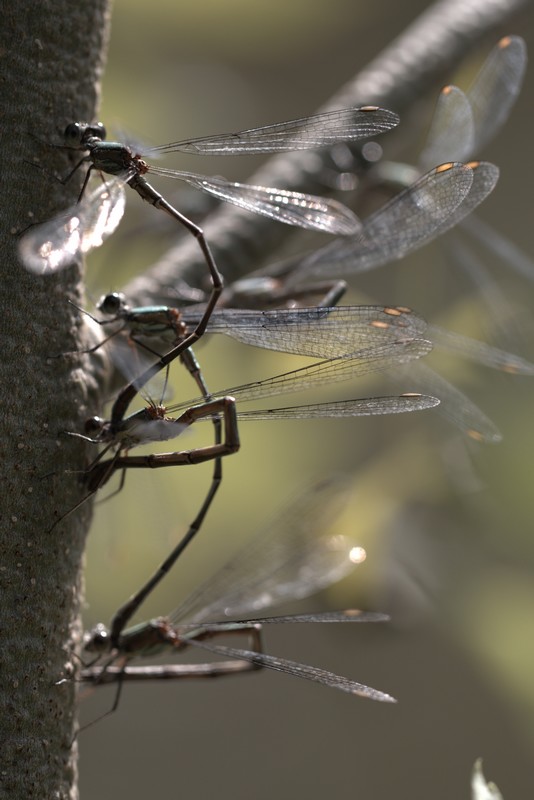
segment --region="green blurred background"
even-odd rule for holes
[[[209,681],[124,686],[119,712],[81,734],[81,791],[84,798],[206,797],[406,798],[431,796],[434,800],[467,797],[471,765],[479,754],[507,800],[533,795],[534,699],[532,621],[534,614],[534,541],[532,535],[532,379],[504,375],[448,358],[446,374],[494,420],[505,437],[500,445],[480,446],[468,440],[434,412],[388,418],[242,425],[242,452],[224,461],[224,482],[200,537],[143,609],[141,619],[168,612],[271,517],[281,505],[316,478],[340,471],[354,476],[350,507],[332,524],[366,547],[368,559],[352,576],[322,595],[285,610],[359,607],[390,612],[394,621],[389,626],[304,626],[267,630],[266,650],[344,674],[397,696],[398,706],[380,705],[270,672]],[[407,26],[428,3],[342,0],[246,2],[236,0],[196,3],[116,1],[101,116],[109,128],[122,126],[151,144],[254,126],[311,113]],[[97,508],[87,558],[87,626],[110,619],[114,611],[162,559],[193,518],[211,477],[211,465],[131,474],[121,495]],[[433,322],[482,338],[490,321],[476,291],[439,242],[402,261],[363,276],[344,301],[410,305]],[[532,69],[507,127],[482,155],[501,167],[501,180],[481,216],[532,256]],[[122,285],[156,258],[174,234],[167,222],[131,195],[124,227],[89,263],[89,300]],[[197,348],[210,388],[226,387],[301,365],[299,360],[215,339]],[[532,361],[531,285],[494,261],[491,273],[512,304],[519,335],[510,346]],[[507,26],[471,56],[454,79],[465,87],[500,34],[521,33],[533,52],[533,12],[527,12],[519,29]],[[254,159],[230,159],[210,163],[184,158],[177,166],[242,180],[251,172]],[[410,121],[412,150],[394,154],[412,161],[424,139],[434,97]],[[82,706],[82,724],[95,718],[113,703],[113,687],[88,696]],[[161,189],[186,208],[199,200],[167,182]],[[338,396],[364,396],[378,385],[362,382]],[[178,399],[196,396],[192,382],[180,383]],[[190,435],[184,448],[202,440]]]

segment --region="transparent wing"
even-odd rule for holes
[[[274,376],[270,378],[215,392],[213,396],[231,396],[241,402],[309,389],[322,385],[345,380],[376,371],[381,371],[424,356],[432,349],[432,345],[428,340],[417,339],[406,341],[400,341],[350,354],[339,358],[325,360],[300,369]],[[203,402],[203,398],[199,398],[167,407],[168,414],[186,409]]]
[[[207,177],[193,173],[176,171],[162,168],[150,167],[150,173],[184,181],[190,185],[210,195],[246,210],[288,224],[310,230],[314,230],[344,236],[357,234],[361,229],[361,223],[351,210],[335,200],[312,195],[266,187],[230,182],[218,177]]]
[[[263,380],[212,393],[214,397],[231,396],[240,403],[317,387],[325,384],[329,385],[361,375],[399,365],[427,354],[432,348],[432,343],[426,340],[417,339],[391,343],[382,347],[366,349],[337,359],[329,359]],[[240,409],[237,416],[243,420],[334,418],[400,413],[430,408],[440,403],[436,398],[413,394],[398,397],[368,398],[244,412]],[[193,407],[203,407],[206,398],[201,397],[165,407],[164,419],[157,414],[151,419],[148,408],[127,418],[128,425],[123,430],[124,447],[131,448],[141,443],[170,440],[181,434],[183,428],[182,417],[175,418],[176,414],[187,412]],[[212,420],[212,416],[205,415],[198,420]],[[154,426],[154,436],[150,434]]]
[[[431,234],[425,238],[412,237],[409,248],[410,252],[449,230],[463,220],[488,197],[495,187],[499,177],[499,169],[494,165],[488,162],[470,162],[466,166],[472,170],[473,179],[471,187],[467,195],[455,209],[435,226]],[[371,266],[377,266],[385,262],[381,260]]]
[[[185,619],[192,622],[223,619],[231,616],[255,614],[262,609],[287,600],[306,597],[339,580],[353,570],[361,558],[361,550],[354,551],[355,543],[345,536],[332,534],[332,525],[345,508],[349,495],[350,484],[339,478],[317,482],[280,510],[272,520],[255,534],[248,544],[187,598],[169,617],[175,623]]]
[[[154,352],[150,352],[132,341],[125,333],[120,333],[109,340],[106,344],[111,360],[124,377],[128,383],[136,384],[136,380],[154,363],[157,357]],[[169,402],[172,398],[172,392],[168,383],[167,370],[161,370],[152,377],[147,383],[143,383],[139,391],[142,397],[149,403],[154,402],[159,405]]]
[[[420,165],[425,169],[429,169],[435,165],[450,161],[467,161],[473,154],[475,150],[475,124],[471,104],[463,91],[454,85],[450,85],[443,88],[438,98],[425,146],[419,160]]]
[[[465,220],[462,227],[480,243],[487,246],[491,252],[498,256],[506,265],[512,268],[520,275],[534,282],[534,262],[531,257],[519,248],[512,242],[500,234],[494,227],[477,217],[473,216]]]
[[[513,301],[505,294],[502,283],[492,275],[478,252],[456,237],[446,242],[457,263],[461,265],[474,283],[480,296],[489,310],[484,320],[493,335],[510,350],[521,349],[528,351],[534,336],[532,328],[532,316],[526,305],[522,307],[518,305],[517,298]],[[490,255],[491,260],[499,260],[502,266],[513,270],[528,280],[534,281],[534,261],[512,242],[500,234],[496,228],[477,217],[472,215],[462,222],[462,230]],[[530,374],[528,363],[515,356],[509,356],[510,371],[522,374]]]
[[[152,148],[150,152],[170,153],[175,151],[206,155],[259,154],[319,148],[341,142],[355,141],[377,135],[396,127],[400,121],[398,115],[385,109],[370,106],[366,107],[336,110],[312,116],[250,129],[235,133],[204,137],[180,141]]]
[[[66,212],[43,224],[33,226],[19,240],[18,249],[21,262],[30,271],[37,274],[47,274],[59,271],[72,264],[78,254],[87,252],[100,245],[117,227],[124,213],[125,199],[123,184],[118,180],[109,179],[87,197]]]
[[[382,415],[405,413],[432,408],[439,405],[440,401],[436,398],[419,394],[414,393],[393,397],[379,397],[340,401],[328,403],[312,404],[281,408],[257,410],[238,412],[239,421],[253,421],[275,419],[281,420],[296,419],[340,418],[347,417]]]
[[[385,693],[334,673],[315,667],[258,652],[236,648],[217,645],[207,641],[191,640],[191,644],[221,656],[248,661],[259,666],[281,672],[318,683],[351,694],[383,702],[397,702],[393,697]]]
[[[421,337],[427,327],[426,321],[412,310],[401,307],[363,305],[357,306],[318,308],[278,309],[263,311],[232,309],[216,311],[212,314],[207,329],[209,333],[223,334],[249,345],[295,354],[314,357],[330,358],[355,351],[405,339]],[[198,322],[201,315],[184,309],[183,319],[191,330]]]
[[[291,274],[290,281],[296,283],[311,277],[319,277],[355,274],[381,265],[404,256],[425,244],[455,224],[488,194],[490,189],[483,193],[480,177],[475,192],[471,198],[475,182],[475,171],[471,165],[457,164],[445,164],[428,172],[412,185],[398,194],[384,206],[364,221],[360,239],[337,239],[309,255]],[[495,167],[488,171],[493,175]]]
[[[272,420],[321,419],[347,418],[406,413],[434,408],[441,403],[438,398],[417,393],[408,393],[398,396],[392,396],[343,400],[339,401],[236,412],[239,422]],[[140,421],[134,416],[127,419],[128,425],[122,434],[122,439],[128,442],[122,445],[130,449],[141,444],[146,444],[159,441],[168,441],[180,436],[187,426],[173,419],[144,419]],[[202,417],[199,421],[211,421],[212,417]]]
[[[195,631],[200,630],[206,630],[218,632],[229,632],[243,628],[249,628],[253,625],[280,624],[291,624],[360,622],[365,623],[388,622],[391,618],[386,614],[375,612],[366,612],[356,609],[346,609],[341,611],[333,611],[299,614],[294,614],[246,619],[229,622],[211,622],[180,624],[180,630],[186,630],[190,628]]]
[[[420,315],[408,308],[366,305],[361,306],[319,307],[290,309],[256,310],[226,309],[213,312],[208,325],[208,332],[226,335],[245,344],[272,350],[313,357],[334,358],[341,354],[390,343],[397,343],[402,338],[407,340],[425,335],[436,345],[476,362],[501,371],[515,374],[534,375],[534,364],[520,357],[485,343],[427,323]],[[197,325],[201,316],[199,312],[184,309],[182,318],[190,330]],[[134,374],[141,374],[138,368]]]
[[[457,264],[461,266],[476,287],[477,296],[484,302],[485,307],[490,309],[490,313],[484,315],[482,322],[488,335],[502,343],[509,351],[528,350],[534,338],[534,321],[530,309],[524,304],[520,305],[506,294],[502,285],[491,273],[478,252],[457,237],[447,239],[447,248]],[[466,232],[491,250],[493,254],[504,262],[506,266],[512,266],[534,277],[534,263],[509,241],[496,234],[494,229],[473,215],[462,224]]]
[[[428,328],[428,336],[436,346],[455,353],[461,356],[494,369],[512,374],[534,375],[534,364],[518,356],[485,343],[430,324]]]
[[[526,45],[523,39],[517,36],[508,36],[501,39],[485,61],[469,90],[465,93],[455,86],[445,87],[440,94],[425,147],[420,160],[421,166],[426,167],[448,160],[464,161],[472,157],[491,140],[506,121],[520,91],[525,71],[527,59]]]
[[[446,418],[473,440],[489,444],[501,441],[502,437],[497,427],[468,397],[433,370],[422,364],[414,365],[409,370],[400,368],[398,377],[409,379],[412,386],[419,391],[431,393],[439,399],[440,403],[438,409],[439,413]]]
[[[475,128],[475,147],[480,150],[493,137],[506,121],[521,89],[527,62],[527,52],[524,40],[518,36],[506,36],[500,40],[488,57],[472,85],[466,93],[472,109]]]

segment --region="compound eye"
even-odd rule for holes
[[[79,123],[70,123],[65,129],[64,134],[64,138],[67,144],[81,144],[83,134],[86,129],[86,126]]]
[[[90,132],[95,136],[101,139],[106,139],[107,133],[105,126],[100,122],[98,122],[93,125],[89,127]]]
[[[104,420],[98,416],[94,416],[86,420],[84,427],[85,433],[89,435],[100,433],[102,431],[104,424]]]
[[[107,651],[109,644],[109,632],[103,624],[99,623],[94,629],[85,635],[84,640],[84,649],[90,652],[103,652]]]
[[[126,299],[123,293],[114,292],[104,296],[99,302],[97,306],[98,310],[105,314],[112,315],[117,313],[126,306]]]

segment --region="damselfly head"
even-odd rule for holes
[[[121,292],[115,292],[102,296],[96,307],[103,314],[112,316],[129,310],[125,295]]]
[[[64,139],[67,146],[80,148],[83,147],[92,139],[104,140],[106,137],[106,130],[103,124],[99,122],[94,124],[75,122],[68,125],[64,132]]]
[[[109,651],[110,647],[110,632],[104,624],[98,623],[92,630],[85,633],[83,645],[85,651],[96,653],[104,653]]]
[[[84,429],[87,436],[97,437],[105,432],[106,426],[108,425],[107,421],[97,416],[94,416],[87,419],[84,425]]]

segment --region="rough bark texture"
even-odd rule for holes
[[[71,681],[58,685],[80,635],[79,614],[83,549],[89,518],[89,507],[50,530],[55,519],[81,498],[77,476],[63,471],[82,467],[83,451],[75,441],[58,435],[63,430],[79,430],[88,408],[95,408],[95,374],[84,371],[80,360],[47,357],[80,347],[74,311],[64,300],[79,296],[80,267],[73,266],[56,279],[37,278],[23,271],[15,255],[16,234],[34,220],[43,220],[75,200],[80,186],[78,177],[64,187],[52,175],[65,175],[72,167],[72,155],[45,142],[61,143],[61,133],[68,121],[95,117],[108,25],[106,0],[79,4],[51,0],[41,3],[5,1],[1,3],[1,97],[2,206],[1,227],[2,277],[0,288],[2,413],[0,420],[0,446],[2,469],[0,648],[0,796],[7,798],[76,798],[76,746],[72,746],[74,728],[75,684]]]
[[[80,633],[78,617],[84,540],[89,520],[89,505],[52,529],[53,522],[82,497],[76,475],[63,471],[83,468],[85,454],[79,442],[60,436],[62,430],[79,430],[87,414],[96,412],[104,381],[102,356],[50,359],[52,355],[78,349],[83,331],[76,327],[77,314],[64,300],[79,298],[80,267],[74,266],[54,279],[30,276],[16,263],[16,234],[32,221],[46,219],[76,199],[81,176],[63,187],[52,175],[65,175],[74,164],[73,155],[46,142],[60,143],[64,126],[72,120],[95,119],[108,25],[107,0],[76,4],[58,1],[0,0],[2,27],[0,51],[2,62],[1,102],[2,202],[1,232],[3,271],[0,287],[2,416],[0,420],[0,447],[2,470],[0,649],[0,796],[14,798],[75,798],[74,683],[56,684],[65,674]],[[450,0],[438,3],[330,102],[337,107],[371,101],[404,113],[411,101],[498,23],[525,4],[525,0]],[[257,256],[275,248],[291,230],[229,208],[214,213],[205,227],[220,266],[229,281],[255,267]],[[195,243],[187,239],[148,274],[129,287],[133,299],[147,301],[159,299],[180,273],[191,285],[198,285],[206,273]],[[317,189],[317,161],[301,154],[273,158],[252,180],[303,191]]]

